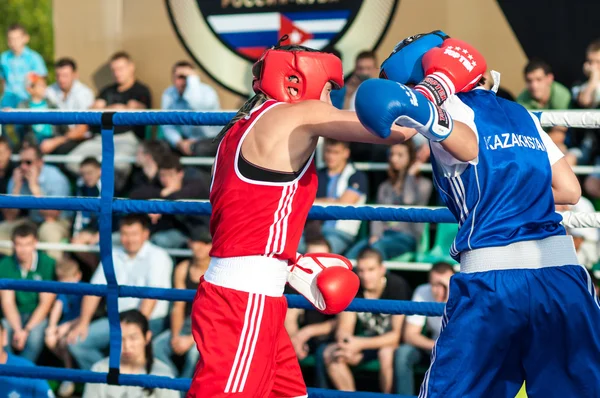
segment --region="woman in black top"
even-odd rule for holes
[[[176,375],[183,378],[192,378],[199,355],[194,346],[194,342],[191,332],[191,317],[192,303],[180,302],[174,302],[171,312],[170,329],[163,332],[154,340],[153,345],[155,356],[170,366]],[[189,246],[193,253],[192,258],[179,263],[174,270],[174,289],[188,289],[196,291],[201,277],[208,268],[210,261],[209,255],[212,245],[212,240],[208,231],[201,229],[196,229],[191,231]],[[180,373],[173,361],[173,357],[185,357],[182,371]]]

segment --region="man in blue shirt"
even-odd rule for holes
[[[43,197],[66,197],[71,196],[71,189],[69,181],[56,166],[44,164],[41,151],[36,145],[28,144],[23,147],[20,152],[20,166],[15,169],[7,187],[7,192],[13,195]],[[39,233],[40,241],[57,243],[69,236],[71,213],[57,210],[29,210],[28,218],[40,226]],[[0,239],[8,240],[14,227],[27,219],[19,209],[4,209],[5,222],[0,223]],[[50,256],[57,259],[61,256],[61,252],[47,251]]]
[[[220,110],[219,98],[215,90],[210,86],[201,82],[199,77],[192,64],[186,61],[179,61],[172,67],[172,78],[173,84],[164,91],[161,102],[161,108],[165,110],[182,110],[203,112],[216,111]],[[165,138],[173,148],[179,151],[182,155],[211,156],[216,153],[217,143],[211,142],[221,129],[221,126],[194,126],[188,125],[182,126],[166,125],[161,127]]]
[[[0,398],[52,398],[55,396],[53,392],[50,388],[47,381],[38,379],[32,379],[23,377],[9,376],[0,376]],[[4,344],[0,344],[0,364],[4,365],[24,367],[32,367],[36,365],[32,362],[13,354],[7,353],[4,349]],[[7,339],[6,332],[2,326],[2,322],[0,320],[0,341],[5,343]]]
[[[47,76],[48,72],[43,59],[41,55],[28,47],[29,37],[25,28],[17,23],[9,27],[7,33],[7,39],[9,50],[3,52],[0,56],[0,78],[4,83],[4,92],[0,104],[0,108],[16,108],[19,103],[28,99],[29,95],[26,89],[26,78],[28,73],[33,72],[41,76]]]
[[[361,171],[357,170],[350,161],[350,150],[349,143],[326,138],[324,146],[324,159],[327,167],[318,171],[318,189],[315,204],[322,205],[361,205],[366,203],[368,188],[368,181],[366,175]],[[350,220],[332,220],[323,222],[322,234],[331,246],[332,253],[341,254],[353,243],[358,233],[361,222]]]

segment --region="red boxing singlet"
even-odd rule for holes
[[[295,180],[289,182],[281,183],[252,180],[242,175],[238,167],[242,144],[247,134],[259,118],[272,107],[280,104],[273,100],[269,100],[232,126],[220,143],[214,165],[210,196],[212,211],[209,229],[214,240],[210,256],[220,258],[262,255],[282,260],[295,259],[298,245],[302,234],[308,213],[315,200],[318,182],[312,155]]]

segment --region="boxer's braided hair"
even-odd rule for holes
[[[259,106],[268,100],[268,97],[263,93],[258,93],[243,104],[234,117],[223,128],[212,142],[219,142],[233,125],[239,120],[247,116],[255,107]],[[321,52],[318,50],[307,47],[298,45],[286,45],[282,46],[281,43],[288,39],[288,35],[284,35],[279,40],[275,46],[271,47],[271,49],[275,49],[287,51]],[[253,65],[252,72],[254,76],[260,76],[260,72],[262,68],[263,61],[259,61]]]

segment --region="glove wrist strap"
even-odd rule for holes
[[[422,129],[418,129],[420,133],[431,141],[436,142],[444,141],[451,133],[453,129],[453,121],[449,114],[443,109],[435,104],[430,104],[434,118],[431,124]]]
[[[451,80],[446,77],[443,73],[435,72],[427,76],[414,88],[435,104],[439,106],[443,104],[447,100],[449,96],[455,94],[455,87]]]

